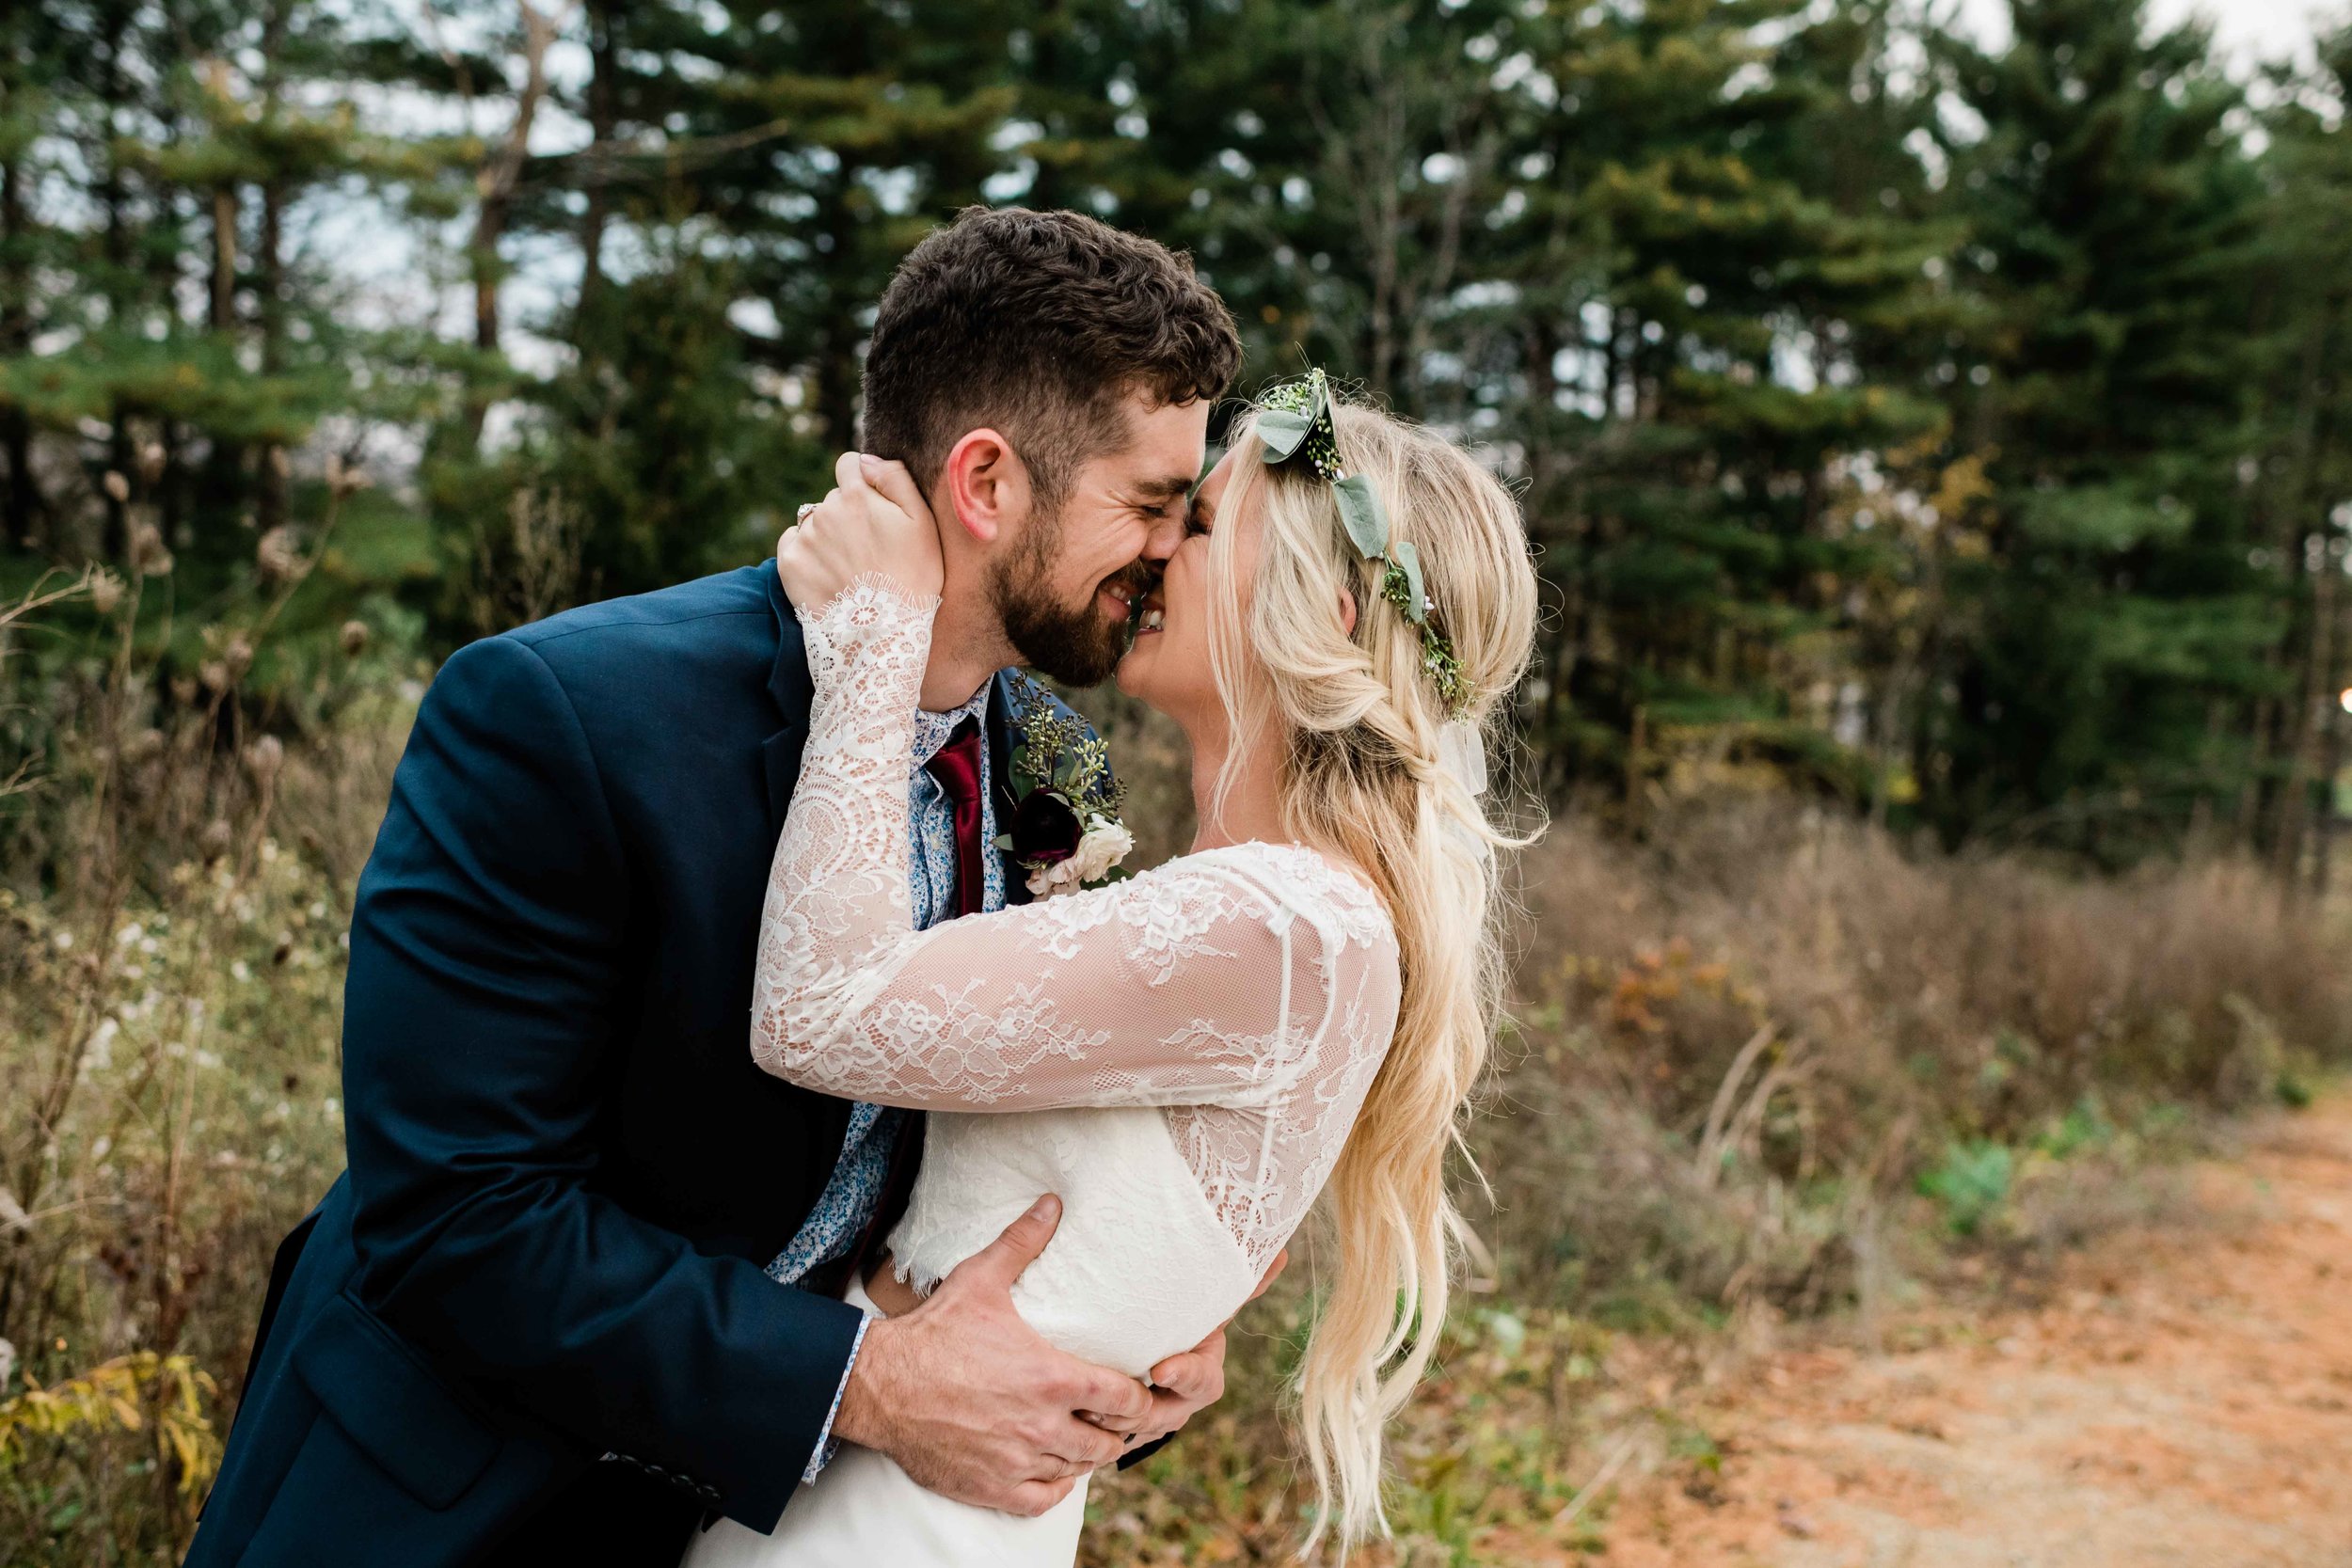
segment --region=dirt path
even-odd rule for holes
[[[1657,1479],[1629,1490],[1610,1520],[1608,1561],[1621,1568],[1750,1564],[1786,1568],[2352,1568],[2352,1096],[2338,1095],[2305,1113],[2268,1119],[2251,1130],[2243,1158],[2197,1169],[2193,1218],[2107,1239],[2066,1264],[2048,1306],[1974,1319],[1943,1313],[1932,1347],[1905,1353],[1791,1352],[1761,1360],[1728,1387],[1711,1425],[1724,1449],[1721,1472],[1697,1486]]]

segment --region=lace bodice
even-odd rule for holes
[[[1263,1269],[1298,1226],[1330,1171],[1391,1036],[1400,990],[1393,929],[1374,893],[1351,874],[1306,847],[1250,844],[1187,856],[1118,884],[914,931],[908,887],[909,810],[904,768],[937,600],[914,601],[885,583],[864,579],[802,620],[816,692],[799,783],[776,849],[759,939],[753,1022],[753,1053],[766,1070],[820,1092],[895,1106],[998,1113],[1120,1107],[1158,1107],[1183,1163],[1253,1268]]]

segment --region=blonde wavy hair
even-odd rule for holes
[[[1333,400],[1341,465],[1378,488],[1395,536],[1417,546],[1436,626],[1451,639],[1468,699],[1451,715],[1423,670],[1420,629],[1380,594],[1382,562],[1363,559],[1350,542],[1329,486],[1302,463],[1269,468],[1249,432],[1256,409],[1233,428],[1238,456],[1220,509],[1229,519],[1255,510],[1263,524],[1250,594],[1239,594],[1234,528],[1211,535],[1210,660],[1239,758],[1271,736],[1281,746],[1280,801],[1288,832],[1362,869],[1384,899],[1399,941],[1403,991],[1395,1034],[1326,1190],[1337,1259],[1295,1382],[1301,1439],[1321,1503],[1308,1550],[1335,1527],[1342,1549],[1386,1528],[1380,1502],[1383,1430],[1426,1369],[1446,1313],[1452,1256],[1464,1233],[1445,1175],[1495,1024],[1502,986],[1497,853],[1527,842],[1489,817],[1485,803],[1439,761],[1440,731],[1454,716],[1477,726],[1494,750],[1499,711],[1529,663],[1537,586],[1519,510],[1505,486],[1468,453],[1424,428]],[[1343,591],[1358,607],[1352,634],[1336,612]]]

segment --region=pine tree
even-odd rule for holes
[[[1947,39],[1951,87],[1988,127],[1980,141],[1951,147],[1956,205],[1971,226],[1969,287],[1989,312],[1983,332],[1945,365],[1959,446],[1984,458],[1983,555],[1957,564],[1951,585],[1966,620],[1923,736],[1924,788],[1947,838],[1994,829],[2122,858],[2178,832],[2203,800],[2233,799],[2245,767],[2244,748],[2227,743],[2261,679],[2261,655],[2276,632],[2247,556],[2245,494],[2236,475],[2248,413],[2247,282],[2260,193],[2252,164],[2232,133],[2242,96],[2214,65],[2205,31],[2192,24],[2151,34],[2143,5],[2105,0],[2013,0],[2014,43],[1997,58]]]
[[[2333,790],[2344,758],[2338,695],[2352,680],[2352,632],[2344,579],[2352,538],[2352,390],[2340,369],[2352,343],[2352,145],[2340,107],[2352,98],[2352,25],[2322,34],[2311,71],[2281,67],[2273,75],[2274,102],[2264,121],[2272,142],[2263,161],[2265,188],[2256,253],[2252,345],[2263,368],[2258,393],[2258,477],[2249,500],[2250,560],[2257,562],[2279,634],[2267,662],[2268,680],[2249,726],[2257,756],[2242,777],[2234,812],[2217,813],[2219,822],[2261,848],[2284,884],[2296,884],[2311,848],[2310,877],[2323,888],[2328,877]]]
[[[1518,388],[1502,423],[1529,443],[1529,510],[1565,610],[1538,691],[1554,779],[1614,777],[1636,812],[1655,779],[1729,763],[1759,765],[1848,792],[1864,789],[1866,767],[1804,708],[1821,644],[1845,637],[1849,580],[1874,568],[1876,541],[1857,536],[1831,506],[1834,473],[1851,456],[1914,438],[1936,421],[1932,406],[1870,382],[1858,334],[1916,317],[1931,239],[1902,214],[1854,201],[1817,150],[1851,114],[1850,79],[1865,49],[1843,9],[1823,19],[1792,4],[1722,8],[1694,1],[1546,16],[1524,26],[1525,90],[1538,103],[1506,157],[1519,313]],[[1758,24],[1777,20],[1781,42],[1762,42]]]

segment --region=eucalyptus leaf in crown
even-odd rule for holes
[[[1466,676],[1450,639],[1429,620],[1436,604],[1426,592],[1419,553],[1410,541],[1396,539],[1380,495],[1366,475],[1346,473],[1340,458],[1330,388],[1323,371],[1316,367],[1305,376],[1271,388],[1260,400],[1260,411],[1252,427],[1272,467],[1302,461],[1331,486],[1341,519],[1352,544],[1363,558],[1384,562],[1380,596],[1400,610],[1420,632],[1422,672],[1434,686],[1449,717],[1463,718],[1470,696]]]

